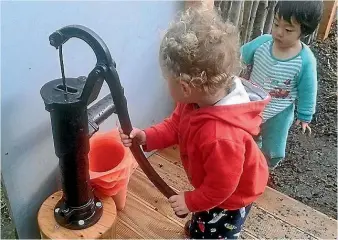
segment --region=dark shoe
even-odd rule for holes
[[[190,238],[190,229],[189,231],[191,220],[188,220],[185,224],[184,229],[184,233],[186,238]]]

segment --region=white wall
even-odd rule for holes
[[[43,102],[39,91],[44,83],[61,76],[57,51],[49,43],[48,38],[51,33],[60,28],[72,24],[81,24],[95,31],[106,43],[117,66],[121,81],[125,89],[132,122],[139,127],[144,127],[161,120],[172,111],[172,104],[159,70],[157,58],[161,30],[164,31],[178,10],[182,9],[183,2],[165,1],[125,1],[121,2],[117,1],[96,2],[76,1],[70,2],[66,1],[52,2],[43,1],[1,2],[1,114],[1,172],[11,205],[11,209],[18,232],[20,238],[39,238],[36,220],[37,211],[44,199],[56,190],[58,160],[55,156],[51,132],[49,113],[45,111]],[[64,45],[64,57],[66,77],[76,77],[80,75],[87,75],[94,66],[95,58],[90,48],[82,40],[72,39]],[[105,124],[105,129],[116,126],[111,117]],[[100,96],[108,94],[106,85]]]

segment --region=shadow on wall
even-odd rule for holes
[[[39,186],[35,186],[36,190],[35,192],[32,192],[30,198],[34,199],[35,201],[25,205],[21,206],[19,210],[21,217],[25,219],[25,223],[20,221],[18,223],[12,219],[12,223],[7,221],[7,226],[5,226],[9,232],[3,232],[3,229],[1,229],[1,238],[4,239],[8,239],[13,237],[13,232],[15,227],[21,228],[21,235],[25,236],[29,236],[28,238],[36,239],[40,238],[38,225],[37,220],[37,215],[41,204],[45,199],[41,193],[46,193],[49,195],[55,192],[60,189],[55,186],[55,182],[59,182],[59,169],[55,168],[45,180],[45,182],[40,184]],[[18,240],[17,232],[15,235]],[[34,215],[31,215],[33,211]],[[10,225],[12,225],[12,230]],[[8,209],[10,209],[8,205]]]
[[[40,238],[38,234],[32,235],[32,231],[38,233],[38,227],[36,217],[41,204],[45,200],[44,196],[51,194],[61,187],[57,157],[55,156],[53,143],[51,137],[51,126],[49,122],[48,121],[36,128],[32,129],[19,139],[13,141],[11,147],[6,148],[6,144],[2,144],[1,170],[2,180],[3,194],[7,193],[6,189],[12,190],[12,195],[6,196],[11,205],[16,206],[13,210],[8,204],[7,206],[9,213],[8,219],[3,220],[7,224],[3,227],[7,228],[7,233],[1,238],[13,237],[10,231],[11,225],[9,217],[11,217],[13,222],[16,227],[21,229],[23,236],[29,236],[29,238]],[[1,137],[5,142],[6,136],[10,136],[10,129],[4,129],[4,126],[8,126],[7,119],[2,119],[2,126]],[[46,164],[54,166],[53,171],[43,172],[43,166]],[[20,216],[20,219],[25,219],[25,222],[17,221],[11,216]],[[30,175],[29,170],[36,171],[42,173],[37,175]],[[30,161],[32,153],[36,153],[34,162]],[[44,178],[44,182],[35,181],[39,176]],[[16,109],[11,108],[10,110],[2,107],[8,113]],[[29,189],[29,195],[28,195],[21,189]],[[45,115],[50,115],[47,111]],[[37,165],[32,167],[32,164]]]

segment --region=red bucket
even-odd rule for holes
[[[114,198],[118,210],[122,210],[126,204],[127,186],[131,175],[138,165],[129,148],[124,147],[120,139],[118,129],[103,133],[100,132],[93,135],[90,141],[90,151],[88,155],[89,159],[89,171],[91,183],[97,196],[109,196]]]

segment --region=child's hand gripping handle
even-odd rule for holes
[[[165,197],[169,199],[171,197],[178,194],[173,190],[173,189],[169,187],[153,168],[146,157],[145,156],[139,145],[135,142],[135,139],[133,139],[133,143],[130,147],[131,151],[139,165],[143,171],[150,180],[159,190]],[[128,124],[122,124],[121,122],[121,127],[124,133],[129,137],[132,130],[132,125],[127,123]],[[182,218],[186,218],[188,214],[180,215],[175,215],[179,217]]]

